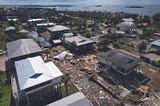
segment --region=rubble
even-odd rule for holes
[[[97,56],[92,54],[84,55],[80,56],[74,55],[67,55],[63,61],[63,59],[60,61],[54,58],[56,56],[66,51],[65,53],[71,53],[63,47],[61,46],[57,46],[46,50],[50,51],[45,53],[44,57],[48,57],[48,60],[50,60],[54,62],[59,68],[63,73],[68,72],[70,73],[70,76],[73,83],[77,86],[79,90],[81,90],[92,103],[97,106],[98,104],[99,106],[110,105],[114,103],[110,101],[105,101],[112,98],[108,93],[103,90],[100,86],[93,82],[88,79],[88,75],[90,74],[94,74],[95,72],[95,67],[99,66],[98,65],[97,62],[98,64]]]

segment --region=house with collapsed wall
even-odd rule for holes
[[[114,84],[119,85],[119,84],[124,86],[126,88],[132,90],[136,89],[142,85],[146,84],[150,79],[146,76],[143,73],[139,72],[139,65],[141,62],[141,60],[133,55],[120,50],[114,49],[106,53],[99,56],[99,70],[104,76],[113,81]]]
[[[99,62],[109,68],[111,68],[125,76],[129,74],[134,71],[137,71],[138,65],[139,67],[140,59],[137,58],[133,56],[123,52],[119,50],[114,49],[112,50],[111,50],[108,52],[104,54],[99,56]]]
[[[41,57],[39,56],[36,57],[28,58],[21,60],[19,60],[15,62],[16,72],[16,77],[15,75],[16,81],[14,85],[14,86],[16,85],[17,90],[15,99],[17,104],[17,106],[44,106],[48,104],[53,102],[57,98],[62,94],[60,94],[61,84],[63,74],[59,69],[53,62],[49,62],[45,63]],[[57,93],[58,91],[58,95]]]

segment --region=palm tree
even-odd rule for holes
[[[65,73],[63,80],[65,85],[65,88],[67,96],[68,96],[68,82],[70,81],[70,77],[69,73]]]
[[[70,46],[71,50],[71,51],[75,51],[75,48],[77,53],[78,49],[76,45],[76,42],[75,41],[71,42]]]

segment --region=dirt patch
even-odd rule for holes
[[[5,71],[5,62],[7,59],[8,58],[4,55],[2,56],[0,56],[0,71]]]

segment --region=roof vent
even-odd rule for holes
[[[31,76],[30,77],[30,78],[34,78],[35,79],[42,75],[42,73],[37,73]]]

